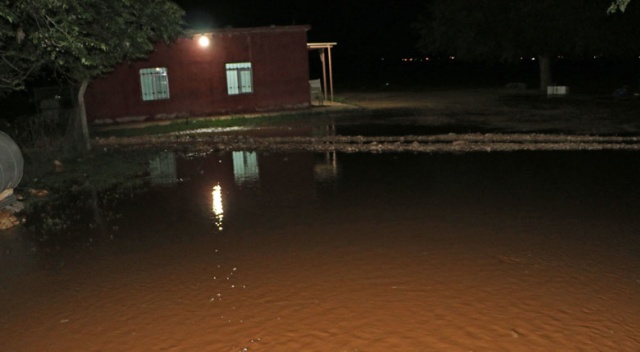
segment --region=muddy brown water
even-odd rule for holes
[[[151,190],[117,206],[118,218],[78,236],[42,239],[31,233],[10,233],[1,235],[0,351],[639,351],[640,343],[640,157],[634,152],[531,152],[448,154],[379,154],[237,153],[182,157],[167,153],[150,163],[155,178]]]

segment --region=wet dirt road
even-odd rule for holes
[[[0,291],[0,351],[630,351],[640,350],[640,218],[639,159],[634,152],[531,152],[464,154],[409,154],[259,153],[236,152],[184,158],[164,155],[157,172],[160,177],[151,191],[117,206],[118,219],[68,240],[25,233],[2,237],[2,281]]]

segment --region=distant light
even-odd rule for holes
[[[450,61],[451,60],[455,60],[455,56],[449,56]]]
[[[198,40],[198,44],[202,47],[208,47],[210,44],[210,40],[208,36],[202,35],[204,36],[200,36]]]
[[[537,58],[533,57],[532,56],[531,61],[535,61],[536,59]]]
[[[427,57],[426,56],[425,61],[430,61],[430,59],[431,58]]]

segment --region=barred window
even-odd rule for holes
[[[242,63],[230,63],[226,64],[226,72],[228,92],[229,95],[245,94],[253,92],[252,73],[252,66],[250,62],[244,62]]]
[[[164,99],[169,99],[169,88],[167,68],[157,67],[153,68],[140,69],[140,77],[143,101],[159,100]]]

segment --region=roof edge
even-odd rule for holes
[[[289,26],[269,26],[255,27],[233,28],[222,28],[200,29],[189,29],[184,32],[182,36],[185,37],[190,37],[200,35],[230,34],[241,33],[269,32],[296,31],[309,31],[312,27],[309,25],[291,25]]]

